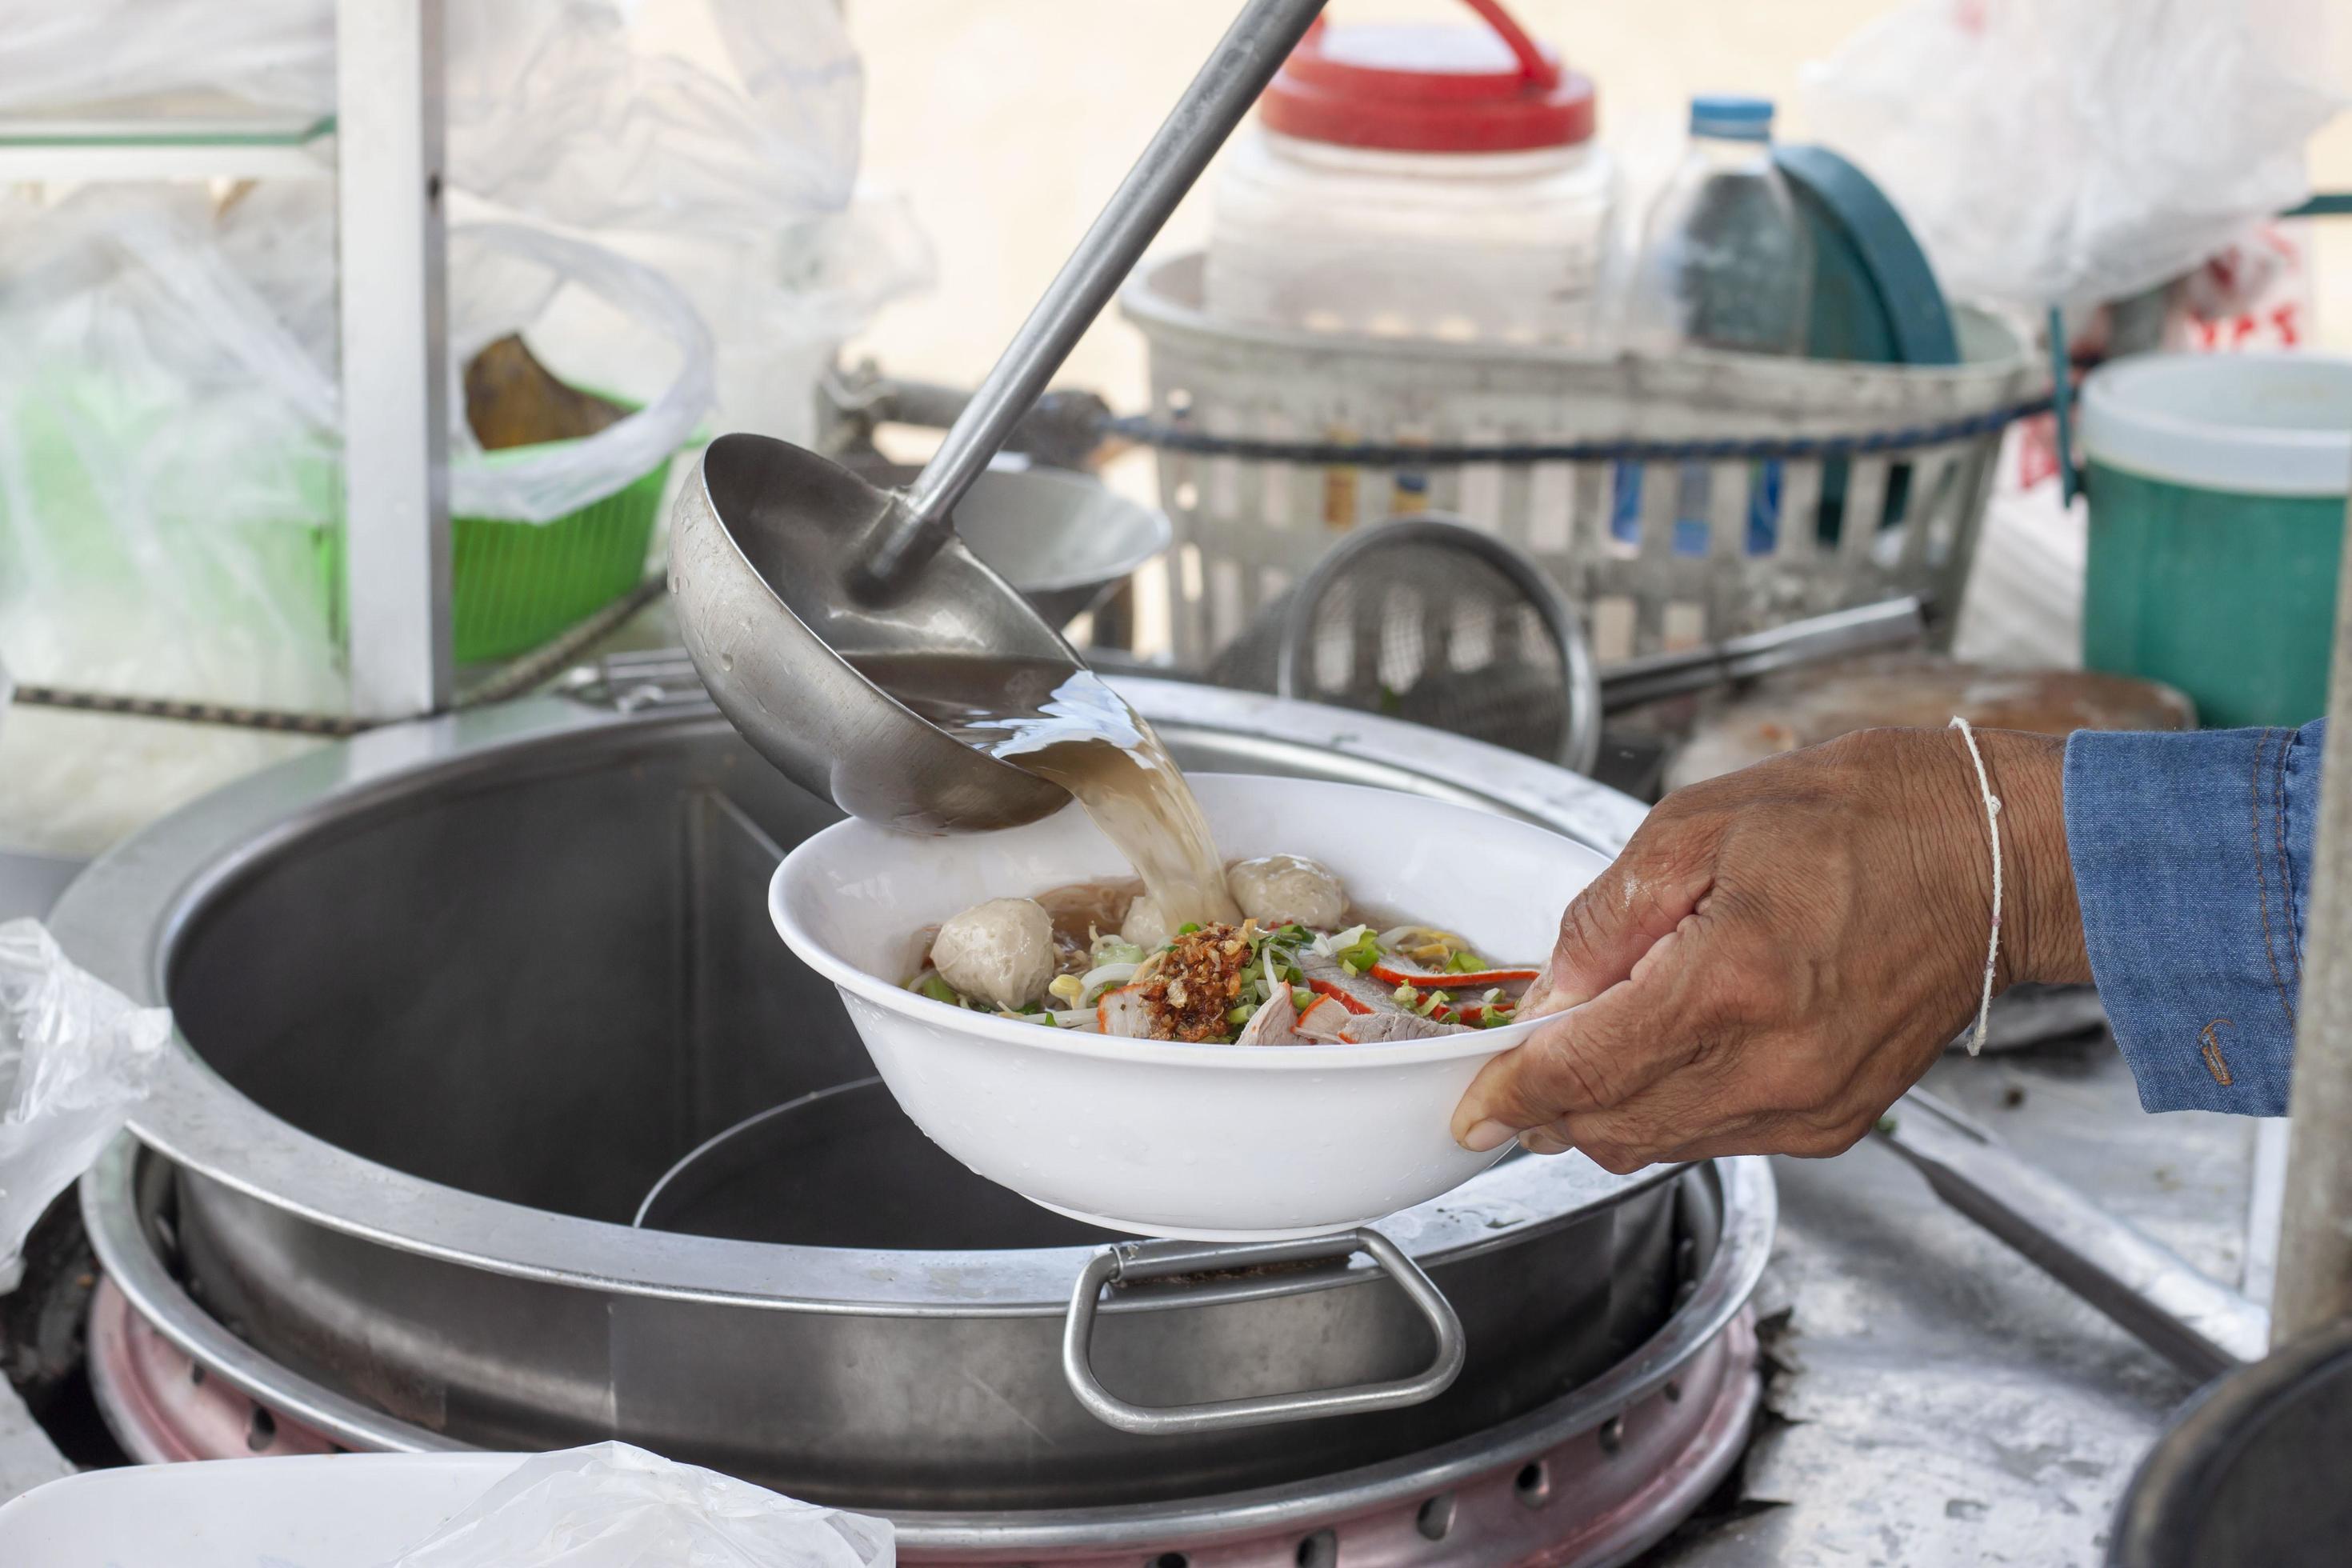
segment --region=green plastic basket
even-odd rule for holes
[[[460,664],[514,657],[543,643],[634,588],[641,581],[669,466],[667,460],[612,495],[543,525],[469,517],[452,519],[452,620],[456,658]]]
[[[671,462],[667,458],[635,480],[597,501],[542,524],[456,515],[451,519],[452,630],[455,659],[461,664],[506,659],[537,647],[626,593],[641,582]],[[342,530],[339,524],[316,530],[320,570],[341,631]],[[565,442],[509,447],[481,455],[480,461],[490,468],[527,460]]]

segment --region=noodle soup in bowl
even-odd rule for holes
[[[1461,1150],[1448,1131],[1455,1103],[1481,1068],[1536,1028],[1534,1021],[1382,1043],[1221,1044],[1117,1037],[957,1005],[908,988],[935,927],[975,905],[1129,875],[1112,844],[1076,805],[1041,822],[1001,833],[948,838],[910,837],[853,819],[824,829],[786,858],[771,885],[771,916],[793,953],[835,984],[886,1086],[923,1131],[973,1171],[1059,1213],[1128,1233],[1219,1241],[1275,1239],[1340,1232],[1444,1194],[1502,1156]],[[1533,967],[1549,960],[1562,909],[1607,863],[1598,853],[1533,826],[1427,797],[1317,781],[1211,773],[1190,781],[1221,851],[1232,860],[1293,855],[1336,873],[1354,907],[1464,934],[1486,959]]]

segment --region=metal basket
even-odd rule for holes
[[[1965,583],[2003,426],[2032,407],[2041,377],[2018,336],[1987,315],[1959,312],[1963,363],[1942,368],[1840,363],[1709,353],[1654,361],[1499,344],[1336,337],[1226,324],[1200,309],[1202,261],[1195,254],[1140,270],[1123,293],[1122,309],[1149,342],[1153,415],[1119,422],[1120,433],[1159,447],[1160,493],[1177,540],[1169,577],[1172,638],[1180,664],[1202,668],[1349,530],[1374,518],[1436,511],[1460,517],[1530,553],[1553,575],[1583,616],[1596,658],[1603,664],[1765,630],[1799,617],[1908,595],[1951,610]]]

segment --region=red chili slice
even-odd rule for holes
[[[1536,969],[1496,969],[1458,973],[1446,973],[1431,971],[1402,968],[1388,960],[1375,963],[1368,973],[1375,979],[1392,985],[1411,985],[1420,988],[1462,989],[1534,982],[1539,972]]]
[[[1304,984],[1318,994],[1336,1001],[1349,1013],[1356,1015],[1369,1015],[1375,1011],[1373,1007],[1349,993],[1337,983],[1317,978],[1307,978]]]

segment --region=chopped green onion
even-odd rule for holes
[[[1187,935],[1196,933],[1203,928],[1197,922],[1187,922],[1180,926],[1178,935]]]
[[[1246,1024],[1255,1012],[1254,1008],[1246,1004],[1231,1007],[1226,1014],[1228,1023],[1238,1026]]]
[[[1454,952],[1447,965],[1446,972],[1456,973],[1477,973],[1488,967],[1481,958],[1466,950]]]
[[[1313,1005],[1316,999],[1316,993],[1304,985],[1292,987],[1291,995],[1295,1008],[1302,1013]]]
[[[933,1000],[953,1005],[961,1005],[962,998],[936,973],[925,975],[918,986],[920,994]]]
[[[1140,945],[1123,942],[1112,936],[1097,939],[1091,946],[1091,967],[1118,963],[1140,963],[1149,954],[1149,950]]]
[[[1409,984],[1401,984],[1392,994],[1392,999],[1402,1005],[1411,1006],[1418,1005],[1421,998],[1419,993]]]

